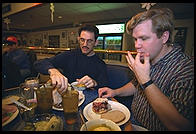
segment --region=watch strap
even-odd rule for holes
[[[141,85],[140,85],[143,91],[144,90],[147,88],[147,87],[153,83],[154,82],[150,79],[149,81]]]

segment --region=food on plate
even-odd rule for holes
[[[17,111],[17,107],[13,105],[4,105],[3,103],[2,108],[2,125],[4,123],[11,118],[12,115]]]
[[[14,102],[10,101],[13,99],[14,100],[19,100],[20,98],[21,97],[17,96],[13,95],[15,96],[9,96],[5,98],[2,100],[2,104],[12,104]]]
[[[88,131],[112,131],[111,127],[110,127],[105,124],[100,124],[102,125],[96,125],[89,128]]]
[[[61,126],[62,122],[60,119],[55,116],[51,116],[53,117],[49,119],[51,120],[41,120],[34,123],[28,122],[26,124],[23,130],[28,131],[58,131],[62,130]]]
[[[109,111],[110,109],[111,111],[111,106],[109,105],[108,100],[107,98],[97,98],[97,99],[93,101],[92,106],[92,111],[98,114],[101,114]]]
[[[83,84],[76,84],[75,86],[80,88],[81,87],[87,87]]]
[[[106,113],[101,114],[101,118],[106,119],[108,119],[116,123],[118,123],[124,120],[126,116],[125,115],[124,113],[119,110],[114,110],[110,111]]]
[[[55,116],[54,116],[48,121],[42,121],[35,123],[36,131],[56,131],[60,130],[60,120]]]

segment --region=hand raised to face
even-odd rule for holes
[[[148,81],[149,79],[150,81],[150,58],[149,53],[144,54],[144,63],[142,63],[140,57],[140,53],[137,53],[136,58],[135,56],[135,60],[129,51],[127,56],[126,54],[126,58],[128,63],[129,68],[133,71],[140,84],[142,84]]]

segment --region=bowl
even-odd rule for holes
[[[78,84],[78,82],[72,82],[71,85],[73,88],[79,91],[82,91],[86,89],[85,85],[81,84]]]
[[[110,120],[104,119],[92,119],[94,120],[90,120],[86,122],[87,130],[86,129],[85,125],[84,123],[80,129],[80,131],[121,131],[121,129],[117,124]]]

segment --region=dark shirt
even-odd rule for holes
[[[48,69],[53,68],[55,68],[63,71],[61,72],[64,76],[68,78],[68,82],[71,83],[85,76],[86,75],[87,75],[96,81],[98,85],[97,88],[100,87],[107,86],[108,81],[106,68],[106,64],[96,55],[90,56],[83,55],[80,49],[74,49],[76,50],[67,51],[59,54],[53,57],[40,60],[36,61],[34,64],[35,69],[39,72],[43,74],[48,74]]]
[[[23,79],[20,73],[19,68],[16,64],[11,61],[7,56],[3,55],[2,56],[2,89],[5,89],[19,86],[21,82],[22,84],[23,80]]]
[[[151,66],[150,71],[150,75],[153,82],[161,91],[172,103],[176,108],[181,115],[182,115],[192,123],[194,122],[194,63],[191,59],[191,58],[187,56],[182,52],[180,48],[176,47],[174,47],[171,52],[170,52],[161,59],[155,64]],[[133,84],[138,88],[138,92],[135,93],[134,96],[131,109],[132,109],[133,115],[135,120],[139,122],[145,127],[150,130],[159,131],[163,130],[167,130],[167,129],[159,119],[158,117],[153,110],[146,97],[145,94],[140,87],[137,81],[133,81]]]
[[[6,54],[6,56],[8,56],[12,61],[13,62],[18,65],[20,69],[29,69],[30,71],[30,62],[27,55],[23,50],[19,49],[14,49],[16,50],[11,51]]]

